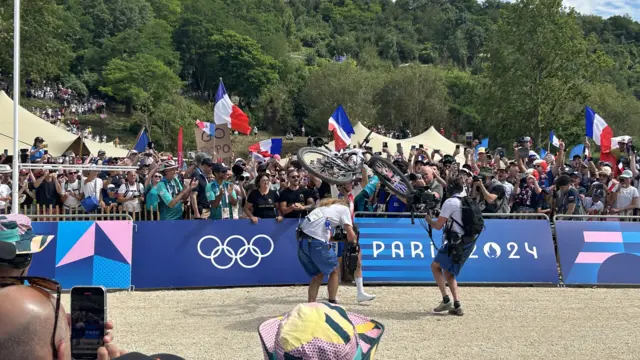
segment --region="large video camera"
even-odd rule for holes
[[[347,235],[346,230],[342,227],[343,226],[337,225],[334,231],[333,238],[334,241],[342,242],[347,240]]]
[[[440,203],[440,200],[436,193],[432,192],[431,189],[424,187],[415,187],[412,196],[408,200],[407,204],[409,208],[411,213],[428,213],[433,215],[437,215],[438,207]]]

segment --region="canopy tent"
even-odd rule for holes
[[[108,156],[112,156],[121,157],[126,155],[127,150],[118,148],[108,143],[98,143],[87,139],[83,139],[79,136],[71,133],[62,128],[58,127],[20,107],[19,110],[19,137],[18,139],[20,148],[30,148],[33,144],[34,139],[39,136],[44,138],[47,145],[47,149],[50,154],[54,156],[59,156],[70,149],[76,154],[82,153],[87,155],[90,153],[96,155],[99,149],[104,149]],[[13,155],[13,101],[4,91],[0,91],[0,148],[8,150],[9,155]]]
[[[373,149],[373,151],[381,151],[384,142],[387,142],[390,151],[395,154],[398,142],[402,146],[406,157],[407,157],[412,145],[418,147],[422,144],[429,151],[436,149],[441,150],[443,154],[452,154],[455,150],[456,144],[443,136],[432,126],[426,131],[414,137],[403,139],[396,139],[390,138],[374,133],[371,134],[369,144]],[[354,133],[351,138],[351,144],[356,145],[364,140],[371,130],[359,123],[354,126],[355,135]],[[464,164],[464,155],[461,149],[461,153],[457,156],[456,161]],[[334,143],[333,141],[327,145],[329,148],[334,149]]]

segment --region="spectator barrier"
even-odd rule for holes
[[[142,211],[129,213],[123,211],[122,204],[116,207],[98,208],[95,213],[86,213],[82,207],[71,208],[67,208],[60,206],[34,204],[29,206],[25,205],[20,209],[20,213],[25,214],[32,218],[32,221],[54,221],[52,216],[42,216],[47,214],[56,215],[63,214],[65,217],[57,217],[55,221],[71,221],[86,220],[91,218],[95,215],[99,215],[101,219],[116,220],[120,220],[147,221],[156,221],[160,219],[158,210],[151,210],[143,209]],[[189,211],[187,215],[191,215]]]
[[[594,216],[590,215],[576,216],[556,215],[554,219],[556,231],[559,261],[563,276],[563,280],[566,285],[640,285],[640,223],[636,222],[638,216]]]
[[[507,219],[513,214],[485,214],[485,231],[479,236],[476,245],[459,278],[460,283],[548,284],[558,284],[559,278],[549,218],[543,214],[518,214],[522,219]],[[433,283],[434,279],[430,270],[430,265],[437,251],[429,239],[426,231],[420,223],[420,216],[416,216],[415,224],[411,224],[410,213],[377,213],[377,217],[359,217],[360,213],[356,213],[356,221],[360,230],[360,242],[362,250],[363,274],[365,281],[373,283]],[[432,230],[432,236],[435,243],[440,248],[443,239],[442,230]],[[525,216],[531,220],[524,220]]]
[[[33,220],[33,231],[38,234],[47,235],[54,235],[52,242],[40,253],[34,255],[29,275],[51,278],[57,279],[65,290],[77,285],[102,285],[108,288],[123,289],[129,289],[131,284],[132,258],[132,245],[134,229],[132,218],[127,215],[122,216],[125,220],[109,220],[110,215],[92,214],[84,214],[86,221],[35,221],[41,218],[52,219],[66,219],[71,215],[38,215],[30,216]]]
[[[307,284],[309,279],[297,259],[298,244],[295,238],[296,219],[285,219],[281,224],[272,219],[262,219],[254,226],[247,220],[229,220],[203,221],[195,220],[143,222],[101,220],[101,215],[93,215],[93,221],[55,222],[34,222],[34,232],[56,236],[48,248],[36,255],[29,274],[59,279],[65,290],[75,285],[98,284],[111,288],[126,289],[132,286],[139,289]],[[487,229],[480,237],[477,245],[460,278],[462,283],[537,283],[558,284],[558,275],[548,219],[528,220],[486,219]],[[428,267],[436,250],[431,247],[426,232],[417,221],[414,226],[404,213],[405,218],[355,218],[360,227],[365,281],[380,283],[433,283]],[[433,231],[433,237],[438,246],[441,241],[441,231]]]

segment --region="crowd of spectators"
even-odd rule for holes
[[[38,137],[28,155],[30,162],[49,164],[120,165],[133,166],[137,169],[128,172],[101,170],[69,171],[42,169],[20,171],[18,180],[21,212],[28,214],[80,214],[91,212],[110,214],[127,214],[138,220],[216,219],[249,219],[253,224],[265,219],[297,218],[306,214],[320,199],[328,197],[352,197],[355,211],[398,213],[409,211],[406,200],[388,191],[369,169],[351,183],[340,187],[325,183],[306,171],[293,156],[282,162],[278,155],[264,161],[239,158],[225,162],[214,161],[209,154],[191,152],[180,169],[172,154],[148,150],[142,153],[131,151],[126,158],[109,158],[103,150],[94,156],[79,157],[70,152],[56,158],[45,153],[42,148],[43,139]],[[406,174],[414,187],[431,189],[442,202],[446,199],[447,179],[460,174],[465,181],[467,195],[476,200],[484,213],[545,214],[551,218],[555,215],[636,215],[640,182],[635,151],[628,151],[629,143],[620,143],[619,160],[616,165],[577,155],[567,160],[562,142],[556,157],[548,153],[543,159],[532,150],[529,142],[513,145],[514,158],[508,159],[503,149],[492,151],[482,148],[458,147],[453,154],[442,154],[440,150],[412,148],[406,156],[384,148],[380,153]],[[0,213],[9,211],[11,200],[11,176],[9,166],[0,167]],[[89,211],[83,205],[83,199],[95,198],[97,206]]]
[[[99,142],[106,142],[107,140],[105,135],[94,134],[91,127],[85,127],[81,126],[78,120],[78,116],[94,114],[98,114],[104,120],[107,103],[103,100],[92,97],[85,98],[79,95],[74,91],[64,87],[58,83],[45,83],[44,85],[36,87],[31,85],[27,86],[26,97],[41,100],[45,100],[56,105],[42,108],[38,107],[30,107],[29,111],[56,126],[65,128],[69,132],[75,135],[82,135],[86,138]]]

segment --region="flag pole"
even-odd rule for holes
[[[20,0],[14,0],[14,40],[13,49],[14,53],[13,60],[13,137],[12,182],[12,204],[11,208],[13,214],[18,214],[19,208],[19,193],[18,189],[19,185],[19,147],[19,111],[20,89],[20,8]]]

